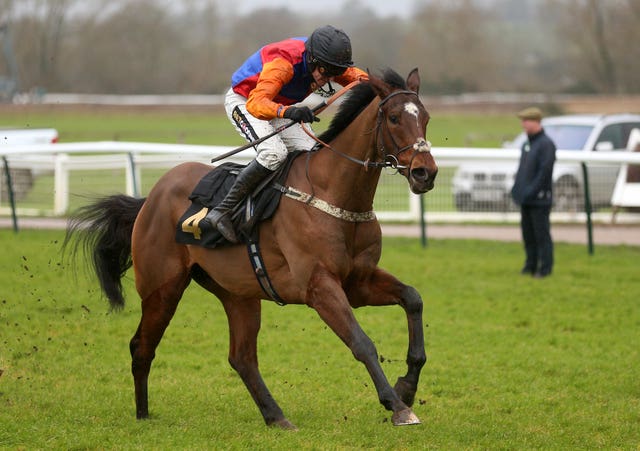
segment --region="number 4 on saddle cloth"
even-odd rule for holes
[[[220,203],[233,184],[238,174],[246,166],[235,163],[224,163],[211,171],[201,179],[189,197],[192,203],[177,223],[176,242],[183,244],[197,245],[209,248],[231,245],[209,222],[204,219],[208,211]],[[286,161],[280,168],[259,185],[257,189],[242,202],[235,207],[232,213],[232,222],[240,242],[250,245],[258,242],[258,226],[260,221],[270,218],[276,212],[282,193],[280,189],[285,182],[291,163],[302,151],[290,152]]]

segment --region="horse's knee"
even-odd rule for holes
[[[139,340],[137,337],[133,337],[130,342],[129,344],[130,354],[133,360],[133,358],[138,348],[139,344]]]
[[[416,289],[411,286],[406,286],[402,294],[402,298],[403,306],[408,314],[421,314],[423,310],[423,301],[420,295]]]

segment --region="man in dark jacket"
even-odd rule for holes
[[[514,200],[521,208],[521,227],[526,255],[526,260],[521,274],[530,275],[539,278],[546,277],[552,272],[553,262],[553,243],[550,232],[550,213],[552,205],[552,176],[555,159],[556,146],[553,142],[545,133],[541,124],[542,114],[538,108],[528,108],[519,112],[517,116],[521,119],[523,129],[529,138],[522,146],[519,166],[511,193]]]

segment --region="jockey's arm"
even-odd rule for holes
[[[335,82],[342,86],[346,86],[350,83],[356,81],[367,81],[369,77],[366,72],[356,67],[349,67],[343,74],[334,78]]]
[[[282,117],[286,107],[272,100],[280,93],[283,86],[293,78],[294,74],[293,66],[288,62],[281,58],[277,58],[272,61],[265,63],[261,72],[255,88],[250,93],[246,105],[248,112],[258,119],[269,120],[278,117]]]

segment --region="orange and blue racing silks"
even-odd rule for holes
[[[313,77],[309,71],[306,63],[305,44],[306,38],[301,37],[284,40],[266,45],[248,58],[232,76],[232,87],[234,92],[247,98],[246,108],[248,112],[258,119],[268,120],[278,117],[282,117],[287,106],[301,101],[309,95],[316,87]],[[344,86],[355,80],[368,78],[364,71],[351,66],[341,75],[334,78],[337,83]]]

